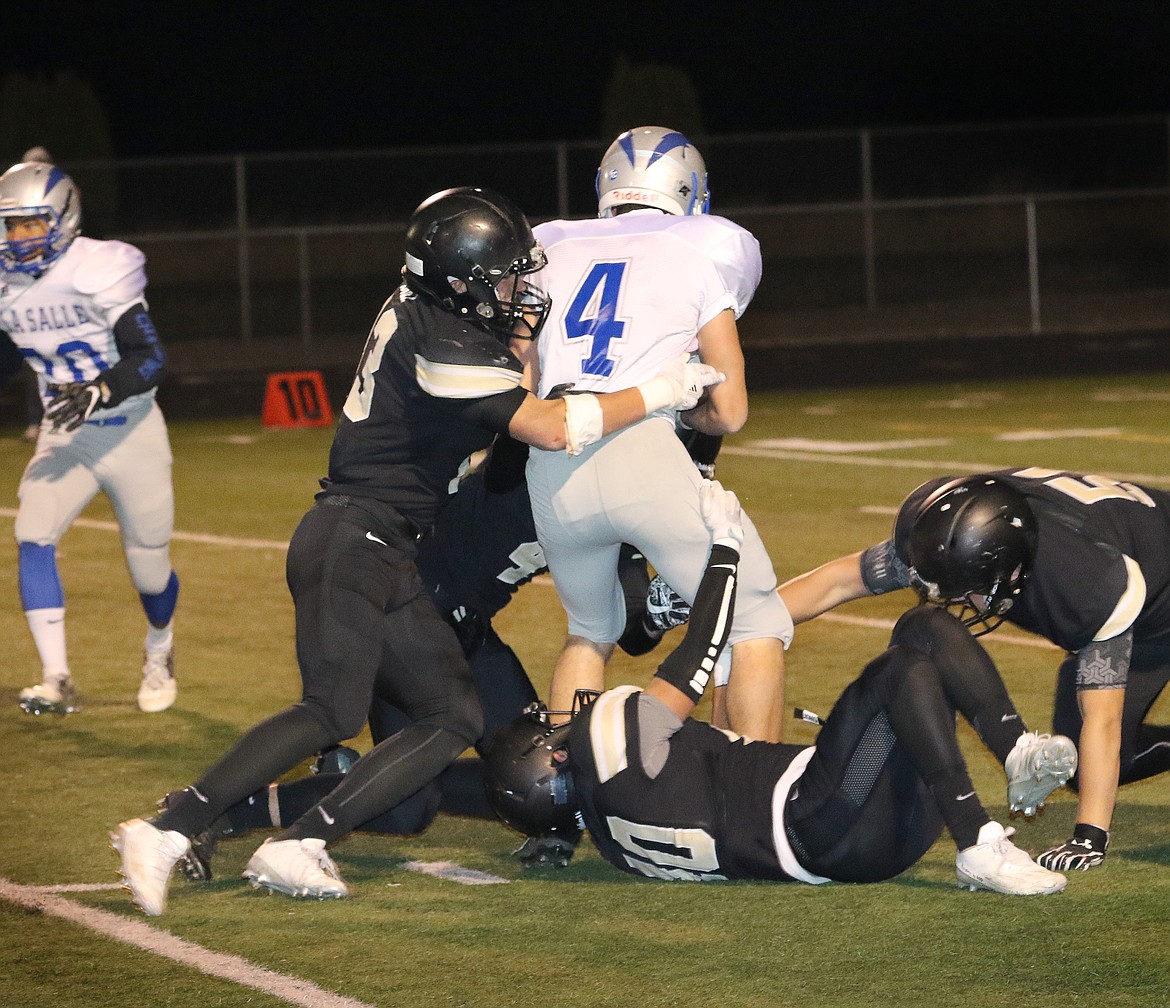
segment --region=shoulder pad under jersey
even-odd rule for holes
[[[676,217],[678,224],[676,233],[683,235],[709,256],[726,289],[736,300],[735,315],[738,319],[747,308],[757,289],[762,276],[762,258],[758,240],[746,229],[723,217],[707,215]]]
[[[86,242],[82,249],[84,256],[74,272],[73,282],[78,292],[92,296],[109,290],[113,295],[113,301],[130,301],[140,297],[146,285],[145,256],[137,247],[118,241],[98,241],[79,238],[75,242]]]
[[[487,397],[511,390],[519,385],[523,377],[523,367],[515,356],[494,337],[469,327],[461,327],[429,337],[415,356],[417,382],[428,394],[443,398],[470,399]]]

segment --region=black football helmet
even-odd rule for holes
[[[493,809],[503,822],[529,837],[565,835],[574,844],[584,826],[574,792],[572,776],[568,766],[568,739],[572,720],[554,726],[543,703],[530,704],[513,723],[498,733],[486,757],[488,798]]]
[[[513,337],[535,339],[547,316],[551,300],[539,287],[519,278],[539,270],[546,264],[545,252],[536,240],[523,213],[504,196],[483,188],[461,187],[441,191],[426,199],[413,213],[405,235],[405,283],[410,290],[439,304],[442,308],[485,328],[506,342]],[[515,288],[505,281],[515,276]]]
[[[924,600],[957,610],[957,615],[978,637],[998,627],[1025,583],[1036,552],[1037,522],[1024,495],[1004,481],[991,476],[975,476],[925,484],[910,495],[902,505],[895,525],[894,550],[909,569],[910,581]]]

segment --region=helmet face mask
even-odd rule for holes
[[[38,277],[65,252],[80,232],[81,215],[79,191],[69,176],[53,165],[41,162],[25,162],[13,166],[0,177],[0,269],[10,273],[23,273]],[[18,228],[30,220],[44,221],[43,228]],[[12,237],[17,230],[30,232],[21,237]]]
[[[619,207],[629,205],[653,207],[672,215],[701,215],[709,212],[710,196],[705,162],[699,152],[682,133],[663,127],[638,127],[622,134],[613,142],[601,160],[596,177],[599,217],[612,217]]]
[[[489,190],[465,187],[438,192],[420,205],[413,214],[406,233],[404,279],[410,290],[437,303],[440,307],[493,333],[506,344],[512,338],[535,339],[548,314],[550,300],[538,286],[522,278],[546,265],[545,254],[520,210],[504,197]]]
[[[551,712],[540,702],[529,705],[511,725],[499,732],[486,757],[489,803],[503,822],[527,836],[564,835],[575,839],[584,827],[569,768],[568,740],[573,718],[558,725],[551,724]],[[597,694],[579,690],[571,713],[574,717]]]
[[[1007,576],[996,581],[982,590],[968,592],[952,597],[942,597],[938,585],[924,580],[915,567],[910,567],[909,574],[912,585],[924,602],[939,605],[951,612],[977,637],[992,632],[1000,626],[1022,588],[1027,575],[1026,569],[1021,564]]]
[[[941,605],[954,612],[977,637],[998,628],[1024,586],[1035,554],[1037,537],[1036,519],[1026,499],[1017,489],[995,478],[979,476],[945,482],[918,504],[910,522],[900,513],[895,532],[895,549],[908,567],[911,584],[925,602]],[[914,493],[902,507],[914,507]]]

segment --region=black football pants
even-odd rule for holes
[[[839,698],[816,741],[816,749],[786,809],[787,834],[803,867],[818,875],[843,882],[873,882],[894,877],[913,865],[939,837],[945,822],[960,848],[970,845],[987,815],[973,787],[955,733],[955,714],[960,711],[1002,762],[1024,727],[989,656],[958,620],[938,607],[920,606],[904,614],[895,627],[887,651],[873,660]]]
[[[190,835],[208,827],[225,810],[320,751],[356,735],[364,726],[375,695],[403,711],[412,723],[378,745],[355,765],[342,784],[277,839],[316,837],[332,841],[391,808],[429,782],[481,736],[483,723],[471,676],[454,632],[438,613],[414,565],[415,539],[395,510],[375,501],[324,497],[305,514],[290,543],[286,572],[296,611],[296,646],[303,687],[302,701],[253,728],[194,785],[195,799],[188,793],[157,821],[161,829],[178,829]]]

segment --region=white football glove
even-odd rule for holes
[[[700,510],[705,523],[712,533],[713,543],[728,546],[738,551],[742,543],[744,535],[741,506],[734,492],[725,490],[717,480],[703,481],[700,487]]]
[[[653,379],[638,386],[644,400],[647,415],[666,408],[682,411],[690,410],[696,406],[708,386],[718,384],[725,380],[725,375],[708,365],[690,361],[689,355],[684,354],[668,365]]]

